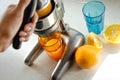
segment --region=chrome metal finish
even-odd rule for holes
[[[44,10],[45,7],[48,6],[49,2],[50,4],[50,0],[38,0],[41,2],[41,6],[40,10]]]
[[[51,80],[61,80],[61,77],[64,75],[65,72],[67,71],[71,66],[72,65],[74,60],[70,60],[65,63],[65,64],[63,64],[64,66],[62,66],[61,70],[60,69],[58,73],[54,72],[55,71],[57,70],[59,65],[56,66],[52,74],[52,77]],[[61,64],[61,60],[59,60],[58,64]],[[56,75],[56,77],[53,77],[54,74]],[[55,73],[56,73],[56,74]]]
[[[59,20],[57,20],[57,21],[54,25],[47,29],[39,31],[41,30],[39,29],[40,30],[35,30],[35,32],[33,33],[35,33],[40,37],[48,37],[56,33],[54,32],[57,32],[59,27]]]
[[[55,0],[56,6],[61,20],[63,19],[65,11],[64,9],[64,5],[62,1],[63,0]]]
[[[37,0],[38,2],[37,7],[37,11],[41,11],[45,9],[43,8],[45,8],[49,5],[50,1],[51,0]]]
[[[31,66],[34,61],[35,59],[36,61],[36,58],[45,50],[42,48],[43,47],[39,45],[41,44],[37,43],[33,49],[27,56],[25,59],[25,61],[24,61],[26,65],[30,66],[30,64]]]
[[[69,43],[67,44],[68,46],[67,50],[63,58],[60,60],[59,61],[54,70],[51,76],[51,80],[60,80],[62,76],[64,73],[63,73],[65,69],[66,72],[66,69],[69,69],[64,66],[68,66],[66,67],[70,66],[71,62],[71,59],[75,57],[74,56],[76,49],[84,44],[85,40],[84,36],[82,36],[84,35],[79,32],[71,28],[69,28],[67,32],[66,30],[66,33],[62,33],[66,36],[69,37]]]
[[[37,25],[34,31],[34,32],[40,36],[41,37],[47,37],[51,35],[55,32],[57,31],[55,30],[57,30],[59,26],[59,22],[60,20],[58,12],[55,6],[55,5],[54,1],[51,1],[52,5],[52,10],[50,14],[46,17],[42,19],[39,19],[37,23]]]
[[[61,78],[65,71],[67,71],[71,65],[72,65],[76,49],[84,44],[85,40],[84,35],[78,31],[72,28],[70,28],[68,24],[64,24],[63,18],[64,14],[64,6],[62,0],[51,0],[52,6],[52,10],[50,14],[46,17],[42,19],[39,19],[37,23],[37,25],[35,29],[35,33],[41,37],[47,37],[52,35],[58,30],[59,30],[61,34],[61,38],[63,39],[63,45],[65,45],[65,54],[62,59],[59,60],[51,76],[51,80],[61,80]],[[37,43],[33,50],[30,53],[25,60],[25,64],[30,65],[31,65],[36,58],[42,53],[43,49],[40,45],[41,44]]]

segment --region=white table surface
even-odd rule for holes
[[[30,67],[24,64],[24,59],[29,53],[37,41],[37,36],[34,34],[32,34],[29,41],[24,43],[23,42],[22,48],[18,50],[14,50],[11,45],[5,52],[4,52],[0,54],[0,80],[50,80],[50,76],[52,72],[55,67],[57,62],[54,61],[49,58],[45,52],[44,52],[35,60],[34,64]],[[101,52],[101,61],[97,66],[93,68],[88,70],[84,69],[79,69],[77,65],[76,64],[72,65],[70,69],[66,72],[62,78],[62,80],[120,80],[120,45],[112,45],[107,43],[102,36],[101,34],[100,36],[102,39],[104,44],[103,48]],[[65,14],[64,21],[69,24],[72,28],[79,30],[81,32],[87,37],[87,33],[88,34],[86,26],[81,9],[84,4],[85,3],[90,0],[63,0],[65,9]],[[105,26],[115,23],[120,23],[120,0],[101,0],[105,5],[106,6],[105,19]],[[1,18],[8,5],[12,3],[17,3],[17,0],[0,0],[0,18]]]

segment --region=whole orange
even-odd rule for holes
[[[89,69],[95,66],[99,61],[100,54],[98,53],[100,53],[100,49],[97,48],[97,47],[90,45],[84,45],[80,47],[79,47],[76,52],[75,55],[75,60],[79,67],[85,69]]]

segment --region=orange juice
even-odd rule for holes
[[[53,60],[58,61],[60,58],[61,60],[62,54],[63,56],[64,46],[62,44],[62,39],[60,38],[60,34],[58,31],[55,35],[45,38],[43,38],[39,37],[39,40],[40,44],[41,44],[48,54]]]

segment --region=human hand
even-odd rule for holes
[[[4,15],[1,21],[0,26],[0,52],[2,52],[6,50],[12,42],[13,40],[13,39],[18,31],[22,23],[23,19],[24,11],[26,7],[27,7],[30,2],[30,0],[19,0],[19,4],[17,6],[15,5],[10,5]],[[38,19],[37,13],[35,13],[33,19],[32,17],[32,21],[29,23],[25,25],[24,30],[23,30],[19,33],[20,37],[20,41],[28,41],[28,40],[30,36],[33,32],[37,21]]]

